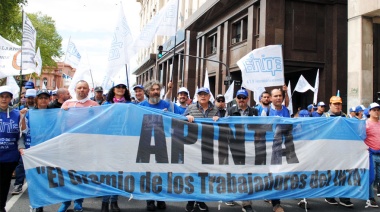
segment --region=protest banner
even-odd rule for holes
[[[149,199],[172,201],[198,200],[203,201],[268,199],[311,198],[334,196],[368,199],[369,177],[369,159],[366,146],[363,141],[365,134],[365,122],[347,118],[308,118],[296,119],[277,117],[230,117],[222,118],[215,122],[210,119],[196,119],[195,123],[189,123],[185,117],[168,112],[132,104],[113,104],[99,107],[43,110],[30,110],[30,130],[32,138],[32,147],[26,150],[23,157],[28,183],[31,204],[33,208],[74,199],[111,195],[132,196],[136,199],[144,200]]]

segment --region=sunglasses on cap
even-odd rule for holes
[[[115,88],[119,88],[126,89],[126,86],[124,85],[118,85],[116,86],[115,87]]]
[[[237,96],[237,99],[243,99],[244,100],[248,98],[244,96],[243,96]]]

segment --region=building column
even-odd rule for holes
[[[348,20],[348,60],[347,69],[348,73],[347,86],[347,106],[348,108],[362,104],[367,107],[373,100],[373,31],[372,18],[368,18],[361,16],[357,16]]]

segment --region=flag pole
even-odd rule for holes
[[[21,57],[20,64],[20,69],[19,84],[19,88],[20,86],[18,101],[19,101],[18,105],[19,103],[19,111],[21,107],[21,101],[22,85],[22,63],[23,65],[22,60],[23,62],[22,58],[23,46],[23,41],[24,25],[24,11],[22,6],[22,31],[21,48],[21,54],[20,59]]]
[[[174,47],[172,59],[172,65],[174,69],[174,62],[175,58],[176,46],[177,43],[176,42],[177,33],[178,21],[178,14],[179,4],[179,0],[177,0],[177,8],[176,12],[177,10],[176,19],[175,29],[174,42]],[[169,81],[173,81],[172,76],[172,72],[170,72],[170,77]],[[177,73],[178,71],[178,64],[177,66]],[[182,84],[183,87],[183,81],[181,82]]]

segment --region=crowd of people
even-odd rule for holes
[[[15,171],[15,182],[11,195],[17,195],[21,193],[25,179],[25,172],[22,159],[19,155],[24,155],[24,149],[30,148],[32,142],[30,134],[29,115],[29,110],[56,108],[67,110],[78,107],[89,107],[119,103],[131,103],[175,113],[185,116],[190,123],[199,118],[209,118],[216,121],[220,118],[230,116],[268,116],[291,117],[339,117],[354,118],[366,121],[366,132],[367,136],[364,142],[368,147],[372,161],[370,166],[376,173],[376,178],[370,180],[369,198],[366,203],[368,207],[378,207],[374,197],[373,185],[380,181],[380,124],[379,120],[380,106],[376,102],[372,103],[366,108],[362,105],[349,108],[350,114],[346,115],[342,110],[342,99],[338,96],[332,96],[329,101],[329,110],[325,112],[327,105],[322,101],[315,105],[311,104],[304,109],[299,108],[295,114],[291,114],[287,108],[289,101],[286,86],[261,93],[258,104],[253,107],[249,106],[249,94],[247,90],[242,88],[237,91],[234,100],[227,103],[224,94],[217,94],[214,103],[210,101],[212,92],[206,87],[199,88],[196,92],[196,101],[191,100],[189,91],[184,86],[178,89],[176,103],[172,102],[172,83],[167,84],[168,89],[164,97],[160,96],[162,84],[155,80],[150,81],[143,85],[137,85],[132,88],[136,96],[132,97],[124,81],[115,82],[112,88],[104,95],[103,88],[99,86],[94,88],[95,97],[89,98],[90,87],[86,81],[82,80],[76,83],[75,90],[76,96],[71,98],[69,92],[65,87],[52,92],[43,89],[36,91],[33,86],[26,86],[17,107],[12,105],[13,94],[8,86],[0,86],[0,117],[4,126],[8,126],[9,130],[0,129],[1,138],[7,138],[0,145],[0,212],[5,212],[5,206],[13,172]],[[286,125],[276,126],[273,144],[272,155],[282,154],[282,144],[286,145],[289,149],[294,149],[293,142],[286,141],[291,135],[291,131],[283,129]],[[266,164],[265,139],[259,139],[266,134],[255,133],[255,165]],[[111,211],[115,212],[120,211],[117,195],[104,196],[102,200],[101,211],[106,212]],[[204,202],[190,200],[185,207],[185,211],[192,212],[196,209],[203,211],[208,211],[208,205]],[[351,208],[353,204],[350,199],[341,197],[338,202],[334,197],[326,197],[325,201],[330,204],[335,205],[339,204],[343,206]],[[166,208],[165,201],[146,200],[148,212]],[[279,198],[265,201],[271,202],[274,212],[283,212],[284,209]],[[252,201],[242,201],[240,204],[244,212],[253,212]],[[73,211],[83,211],[83,199],[75,199]],[[59,207],[58,212],[65,212],[71,206],[71,201],[65,201]],[[301,199],[298,204],[301,208],[310,208],[306,199]],[[298,161],[297,155],[286,155],[288,161]],[[228,146],[221,147],[221,153],[228,151]],[[236,203],[232,200],[225,203],[232,206]],[[43,207],[34,209],[39,212],[43,211]],[[225,160],[221,159],[219,163],[226,163],[227,157]],[[377,188],[377,196],[380,196],[380,188]],[[246,158],[237,158],[237,162]],[[235,145],[230,145],[232,152]],[[276,160],[280,156],[271,158]],[[272,161],[276,165],[279,161]]]

